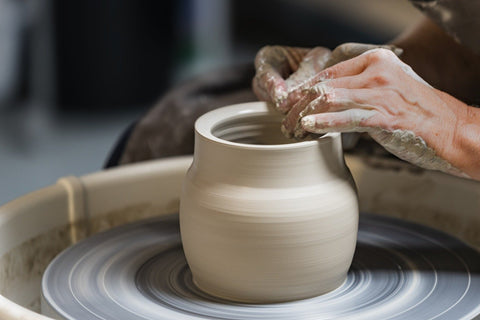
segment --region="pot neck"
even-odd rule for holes
[[[225,143],[217,140],[213,140],[196,133],[195,144],[194,160],[189,174],[194,174],[196,179],[202,179],[213,183],[242,185],[247,186],[280,188],[287,187],[306,187],[333,180],[343,179],[349,176],[345,166],[342,149],[340,134],[336,133],[327,134],[318,140],[285,145],[265,146]]]

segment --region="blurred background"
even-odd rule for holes
[[[406,0],[204,0],[165,0],[161,1],[135,0],[0,0],[0,204],[31,191],[53,183],[61,176],[86,174],[101,169],[118,137],[127,126],[140,117],[168,90],[185,79],[219,67],[245,62],[252,62],[258,49],[267,44],[278,44],[310,47],[319,45],[331,48],[348,41],[375,43],[385,43],[416,21],[420,15]]]

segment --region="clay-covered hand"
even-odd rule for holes
[[[407,65],[400,60],[392,51],[383,49],[373,49],[354,58],[337,64],[320,72],[316,77],[318,83],[303,91],[302,99],[295,104],[283,122],[283,132],[290,136],[303,137],[306,133],[347,132],[366,132],[386,149],[400,158],[424,168],[438,170],[461,176],[480,177],[479,146],[475,145],[479,140],[480,115],[476,108],[470,107],[449,95],[432,87],[421,78]]]
[[[301,98],[303,89],[307,88],[318,81],[317,79],[320,71],[339,62],[352,58],[374,48],[384,48],[392,50],[399,55],[402,50],[392,45],[376,45],[356,43],[346,43],[339,46],[332,51],[323,47],[316,47],[312,49],[295,47],[279,46],[267,46],[262,48],[258,53],[255,60],[256,75],[253,80],[253,89],[258,98],[272,105],[278,110],[286,114],[294,104]]]

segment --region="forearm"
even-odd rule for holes
[[[478,94],[478,85],[480,82],[480,57],[472,52],[467,48],[457,43],[438,26],[427,18],[424,18],[419,24],[408,30],[392,42],[404,50],[401,59],[410,66],[425,80],[437,89],[444,91],[468,103],[480,103],[480,97]]]
[[[466,105],[450,96],[446,98],[454,101],[457,111],[457,121],[450,152],[446,156],[451,158],[450,163],[473,179],[480,181],[480,109]]]

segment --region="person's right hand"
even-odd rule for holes
[[[297,101],[301,99],[304,91],[309,89],[315,84],[323,79],[317,79],[321,71],[326,68],[359,55],[369,50],[376,48],[385,48],[393,51],[396,55],[400,55],[402,50],[392,45],[377,45],[354,43],[346,43],[337,47],[332,51],[323,47],[316,47],[311,49],[294,47],[280,46],[265,46],[258,52],[255,61],[256,74],[253,80],[253,89],[257,97],[273,106],[279,111],[283,113],[287,113]]]

